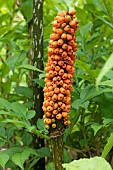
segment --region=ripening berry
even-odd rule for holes
[[[77,48],[76,40],[76,36],[74,35],[79,26],[78,22],[75,15],[76,14],[76,10],[72,10],[68,12],[66,11],[61,11],[63,12],[56,14],[58,15],[54,18],[53,25],[52,34],[50,35],[50,39],[48,51],[48,61],[45,68],[46,76],[45,81],[44,79],[45,85],[45,86],[43,90],[44,92],[44,100],[42,110],[43,108],[44,114],[44,122],[46,125],[45,127],[50,133],[55,131],[57,127],[59,128],[60,126],[65,127],[70,125],[69,117],[68,113],[70,112],[71,107],[70,103],[71,99],[70,94],[73,88],[72,87],[73,80],[71,79],[73,78],[75,69],[74,68],[74,63],[76,59],[74,52],[76,52]],[[54,129],[54,131],[51,130]]]

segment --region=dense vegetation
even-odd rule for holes
[[[71,110],[69,113],[71,124],[65,131],[64,136],[64,162],[68,163],[75,159],[86,158],[97,156],[101,156],[106,159],[113,166],[113,98],[113,36],[113,1],[109,0],[80,0],[76,2],[73,0],[68,1],[64,0],[51,1],[45,0],[43,7],[44,50],[44,67],[47,62],[47,53],[49,37],[52,32],[52,22],[57,13],[62,10],[68,10],[72,8],[76,9],[76,13],[79,23],[79,28],[76,35],[76,40],[78,45],[78,49],[76,53],[75,73],[73,79],[73,90],[71,93]],[[33,123],[32,118],[37,114],[33,109],[33,92],[32,87],[34,83],[38,84],[42,87],[44,87],[45,72],[31,65],[32,45],[32,39],[31,35],[32,27],[32,18],[33,4],[32,0],[10,1],[5,0],[0,2],[0,148],[3,152],[0,152],[0,165],[4,168],[11,168],[14,170],[20,169],[31,170],[35,163],[42,157],[47,157],[46,162],[46,170],[50,170],[53,169],[53,165],[48,134],[42,119],[37,120],[36,124]],[[45,139],[45,147],[35,150],[33,143],[33,135],[36,134]],[[38,79],[32,79],[32,74],[33,70],[41,73],[40,74]]]

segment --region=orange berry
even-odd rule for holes
[[[57,28],[55,27],[53,27],[52,31],[53,33],[57,33]],[[51,40],[50,39],[50,41],[51,41]]]
[[[64,118],[68,116],[68,113],[66,112],[62,112],[62,115]]]
[[[65,79],[64,82],[65,83],[69,85],[70,84],[70,80],[69,79]]]
[[[60,113],[56,115],[56,119],[60,120],[62,117],[62,113],[61,115]]]
[[[70,94],[70,90],[66,90],[66,95],[69,95]]]
[[[59,53],[60,54],[64,53],[63,52],[63,49],[60,48]]]
[[[65,42],[61,39],[58,40],[58,45],[61,45]]]
[[[49,104],[50,106],[54,106],[54,102],[52,101],[50,101]]]
[[[64,94],[66,93],[66,90],[62,87],[61,86],[60,91],[63,95]]]
[[[63,30],[59,28],[58,30],[57,28],[57,34],[61,35],[63,32]]]
[[[57,49],[54,49],[54,53],[57,54],[58,54],[60,49],[59,48],[55,48]]]
[[[51,55],[53,54],[54,50],[54,48],[49,48],[48,50],[48,54]]]
[[[60,60],[60,55],[55,55],[54,58],[56,60]]]
[[[64,32],[61,36],[62,39],[66,39],[67,37],[67,36]]]
[[[60,91],[58,87],[57,86],[54,90],[54,92],[58,94],[59,92]]]
[[[54,71],[54,76],[57,76],[58,74],[58,72],[56,71]]]
[[[72,9],[74,10],[69,11],[70,16],[71,15],[75,15],[76,14],[76,10]]]
[[[58,42],[56,41],[55,41],[51,44],[52,48],[56,48],[58,46]]]
[[[58,18],[58,22],[61,24],[63,24],[65,19],[62,15],[61,17]]]
[[[56,66],[55,69],[55,71],[60,71],[60,67],[58,66]]]
[[[61,106],[62,104],[62,102],[60,101],[58,101],[58,106]]]
[[[56,122],[55,121],[54,117],[52,120],[52,123]]]
[[[52,128],[56,128],[56,124],[54,122],[52,125]]]
[[[58,110],[53,110],[52,114],[53,112],[53,115],[56,115],[58,112]]]
[[[64,82],[62,81],[64,80],[60,80],[59,85],[62,86]]]
[[[60,23],[56,20],[53,21],[53,26],[57,28],[60,27]]]
[[[51,116],[51,112],[46,112],[45,114],[47,118]]]
[[[61,105],[61,108],[64,112],[66,109],[66,105],[64,103]]]
[[[45,124],[51,124],[52,122],[50,118],[45,118],[44,121]]]
[[[50,127],[51,126],[47,125],[45,127],[48,131]]]
[[[62,69],[60,69],[59,74],[61,77],[64,73],[64,70]]]
[[[53,99],[49,96],[47,99],[49,102]]]
[[[51,91],[53,91],[53,86],[49,86],[48,89],[49,93]]]
[[[67,56],[67,52],[65,51],[63,51],[62,56],[62,57],[66,57]]]
[[[54,77],[54,71],[52,70],[51,69],[48,73],[50,78]]]
[[[68,32],[70,31],[70,26],[68,25],[67,24],[64,28],[65,31]]]
[[[63,29],[66,25],[66,23],[62,23],[61,27],[62,26]]]
[[[54,91],[50,91],[49,94],[50,98],[51,97],[54,95]]]
[[[62,100],[64,97],[65,96],[61,93],[59,93],[58,96],[58,100]]]
[[[57,76],[57,81],[60,81],[61,79],[61,77],[59,76]]]
[[[62,79],[66,79],[67,77],[67,73],[65,73],[62,75]]]
[[[55,108],[55,111],[58,107],[58,103],[55,103],[53,107],[54,110]]]
[[[52,101],[56,101],[58,97],[57,96],[55,93],[52,97]]]
[[[54,33],[50,35],[50,39],[53,40],[57,40],[61,37],[57,34]]]
[[[64,89],[67,89],[68,87],[68,85],[64,83],[63,86]]]
[[[72,40],[72,36],[69,34],[67,34],[67,40]]]
[[[65,51],[66,50],[68,46],[67,44],[63,44],[62,47]]]
[[[49,106],[47,108],[47,112],[51,112],[53,109],[53,107]]]
[[[65,18],[65,22],[69,22],[71,19],[70,15],[66,15]]]
[[[66,105],[66,111],[69,112],[70,112],[71,105],[70,107],[70,105]]]
[[[43,104],[46,108],[49,104],[49,103],[47,100],[43,102]]]
[[[65,65],[64,64],[64,61],[60,60],[59,62],[58,60],[58,65],[61,66]]]

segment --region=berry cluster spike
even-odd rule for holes
[[[50,130],[59,128],[59,124],[63,124],[61,125],[65,127],[69,125],[70,125],[69,117],[68,113],[70,112],[71,105],[70,107],[70,101],[71,99],[70,94],[72,90],[72,78],[74,74],[74,63],[76,59],[76,57],[74,53],[77,49],[76,38],[75,34],[79,26],[78,23],[77,19],[75,15],[76,14],[76,10],[72,10],[68,12],[65,11],[61,11],[63,12],[57,14],[57,15],[54,19],[53,24],[52,35],[51,33],[50,38],[48,52],[48,61],[46,65],[45,72],[46,70],[45,86],[43,90],[44,92],[44,98],[43,107],[44,114],[43,119],[44,117],[44,122],[46,125],[46,129]]]

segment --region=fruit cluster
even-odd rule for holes
[[[44,122],[46,125],[46,129],[56,128],[58,124],[59,120],[63,123],[63,126],[68,126],[70,123],[68,114],[70,110],[70,99],[71,101],[70,93],[72,90],[72,78],[74,74],[74,63],[76,58],[74,52],[76,52],[77,48],[75,33],[78,27],[78,22],[75,16],[76,12],[75,10],[72,10],[68,12],[64,11],[60,13],[58,13],[56,17],[54,19],[52,32],[54,32],[50,35],[50,39],[48,51],[48,62],[46,65],[45,72],[46,70],[45,86],[43,90],[44,92],[44,98],[43,107],[44,114],[43,119],[44,117]]]

